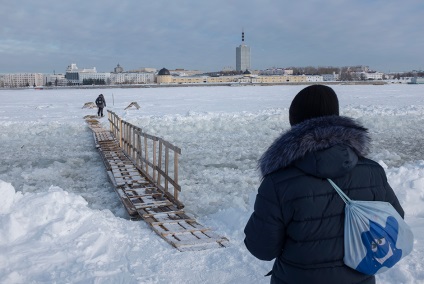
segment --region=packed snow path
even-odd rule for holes
[[[198,223],[195,219],[184,212],[182,203],[175,199],[171,199],[155,184],[154,179],[144,174],[137,167],[120,146],[113,133],[103,128],[93,116],[84,117],[93,133],[96,145],[104,162],[110,180],[129,215],[135,220],[142,219],[148,223],[156,233],[180,251],[195,250],[200,250],[219,247],[225,247],[228,242],[226,238],[217,235],[209,229]]]

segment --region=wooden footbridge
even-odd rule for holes
[[[184,211],[184,206],[178,198],[181,188],[178,182],[178,156],[182,153],[179,148],[160,138],[143,132],[142,129],[122,120],[114,112],[108,111],[108,118],[110,125],[110,130],[106,130],[99,122],[96,116],[88,116],[84,117],[93,133],[96,146],[102,158],[110,180],[126,210],[133,220],[144,220],[160,236],[180,251],[195,250],[201,250],[210,248],[225,247],[229,241],[200,224],[191,216]]]

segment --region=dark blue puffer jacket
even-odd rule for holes
[[[370,140],[366,129],[350,118],[338,116],[328,116],[308,120],[294,126],[275,141],[263,155],[258,163],[264,179],[258,190],[253,212],[245,228],[245,244],[249,251],[256,257],[262,260],[276,259],[272,270],[271,283],[338,283],[375,283],[375,278],[356,271],[343,264],[344,244],[344,203],[326,179],[331,178],[352,200],[375,200],[386,201],[392,204],[403,218],[404,213],[395,194],[389,185],[383,168],[377,163],[364,157],[369,150]]]

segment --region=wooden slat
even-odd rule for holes
[[[148,222],[153,226],[158,226],[166,224],[170,224],[177,223],[181,222],[181,219],[177,219],[179,220],[168,220],[156,222]],[[184,221],[189,222],[196,222],[196,220],[194,219],[183,219]]]
[[[191,222],[194,224],[189,224],[188,222],[184,220],[185,221],[167,223],[165,222],[159,225],[153,225],[154,229],[160,234],[164,236],[169,235],[174,235],[179,233],[188,232],[192,233],[193,232],[204,232],[210,230],[209,228],[206,228],[202,226],[196,222]]]
[[[191,233],[181,233],[179,234],[171,235],[164,237],[172,244],[177,247],[183,246],[194,245],[201,245],[209,243],[217,243],[219,240],[212,238],[199,239]]]
[[[165,212],[159,213],[154,212],[150,213],[144,213],[139,211],[141,210],[138,210],[138,212],[141,216],[143,218],[147,218],[158,217],[159,214],[185,214],[184,210],[177,210]],[[148,209],[150,208],[145,208]]]
[[[133,203],[134,207],[135,205],[136,210],[147,208],[150,208],[163,206],[167,206],[173,204],[169,201],[156,201],[158,202],[144,203]]]
[[[170,143],[162,139],[160,140],[162,140],[164,145],[168,148],[174,150],[172,151],[179,153],[177,154],[181,154],[181,149],[178,147],[177,147]]]

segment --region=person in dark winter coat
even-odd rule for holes
[[[103,94],[100,94],[97,98],[95,102],[98,108],[98,116],[103,116],[101,117],[105,116],[103,114],[103,108],[106,107],[106,102],[104,97]]]
[[[328,283],[375,283],[375,277],[363,274],[343,264],[344,249],[344,202],[326,179],[330,178],[353,200],[376,200],[390,202],[403,218],[404,212],[394,192],[388,183],[384,169],[377,163],[365,157],[370,147],[370,139],[367,129],[351,118],[339,116],[339,106],[337,96],[330,87],[322,85],[312,85],[300,91],[292,101],[289,111],[291,128],[276,139],[259,160],[259,167],[263,178],[255,200],[254,211],[245,227],[245,245],[252,254],[259,259],[268,261],[276,259],[271,272],[271,283]]]

